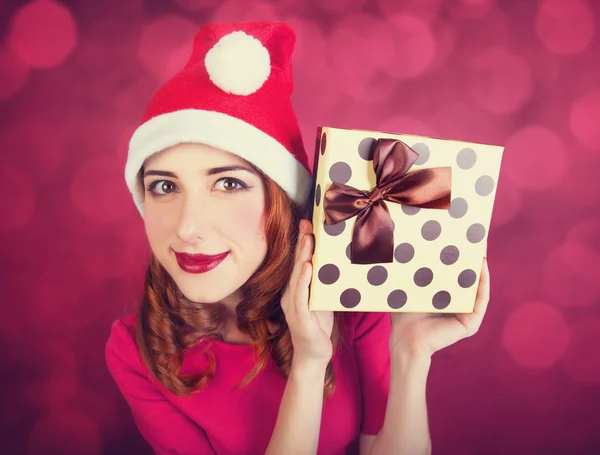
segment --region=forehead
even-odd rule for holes
[[[164,150],[153,155],[144,162],[144,169],[157,168],[182,168],[187,169],[192,168],[208,168],[226,165],[248,165],[246,161],[235,154],[203,144],[191,143],[182,143]]]

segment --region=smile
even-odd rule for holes
[[[184,272],[198,274],[207,272],[217,267],[229,254],[229,252],[223,253],[216,255],[194,254],[182,253],[174,252],[179,266]]]

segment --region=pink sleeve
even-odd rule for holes
[[[376,435],[383,425],[389,392],[390,370],[389,341],[391,330],[391,319],[389,313],[355,313],[356,319],[354,333],[354,350],[357,362],[361,385],[363,401],[363,414],[361,432],[370,435]]]
[[[106,346],[105,356],[108,367],[117,385],[130,407],[137,426],[141,434],[152,447],[157,455],[185,455],[189,454],[206,455],[214,453],[202,429],[172,405],[149,378],[148,371],[142,363],[139,357],[135,341],[127,326],[120,321],[116,321],[112,327],[111,334]]]

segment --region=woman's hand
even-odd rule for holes
[[[295,251],[295,264],[288,284],[282,296],[281,304],[291,336],[294,351],[293,358],[293,365],[319,365],[326,366],[332,357],[332,349],[331,336],[334,318],[333,312],[312,312],[308,310],[309,288],[312,275],[312,265],[311,261],[314,247],[314,241],[312,235],[312,224],[307,220],[300,221],[298,240]]]
[[[473,313],[450,314],[446,313],[441,314],[419,313],[391,313],[393,327],[390,342],[390,352],[395,353],[407,354],[414,357],[430,357],[433,353],[453,344],[462,339],[473,335],[478,331],[486,311],[489,300],[490,290],[490,276],[487,261],[484,257]]]

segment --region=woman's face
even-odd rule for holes
[[[245,160],[233,154],[201,144],[180,144],[150,157],[144,164],[143,180],[145,189],[144,208],[144,218],[146,231],[153,253],[189,300],[203,303],[228,302],[228,296],[234,305],[240,297],[237,291],[254,273],[266,258],[267,244],[264,232],[265,210],[265,190],[262,179]]]

